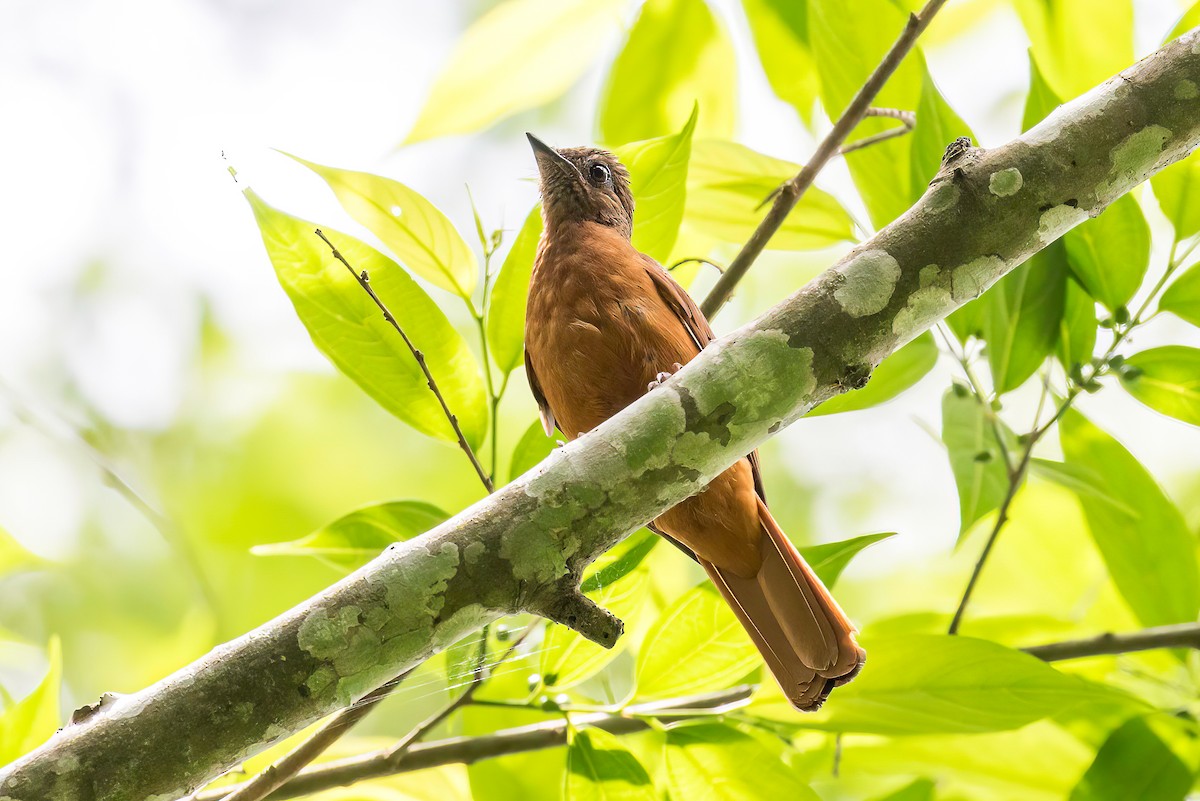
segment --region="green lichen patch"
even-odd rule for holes
[[[532,520],[515,526],[506,533],[499,554],[510,563],[513,576],[519,580],[541,585],[553,582],[569,573],[568,559],[579,549],[579,539],[573,536],[546,537],[547,531],[561,530],[561,515],[567,513],[572,514],[575,521],[587,517],[590,507],[582,505],[575,509],[558,511],[559,520],[555,522],[546,521],[540,512]]]
[[[901,342],[909,341],[945,315],[954,305],[950,291],[942,286],[930,286],[913,292],[909,297],[906,306],[898,312],[893,321],[892,330]]]
[[[921,268],[918,275],[919,288],[924,288],[935,284],[939,280],[940,274],[940,266],[936,264],[931,264]]]
[[[992,194],[1001,197],[1009,197],[1017,193],[1023,185],[1023,176],[1018,168],[1013,167],[991,173],[989,181],[989,189]]]
[[[929,191],[926,202],[928,210],[933,213],[939,213],[945,211],[958,203],[961,197],[961,191],[957,184],[949,181],[934,182]]]
[[[1087,219],[1088,215],[1084,210],[1074,206],[1060,205],[1053,207],[1042,213],[1039,219],[1038,236],[1041,244],[1045,245],[1059,238],[1069,230]]]
[[[1113,165],[1108,179],[1097,185],[1096,190],[1101,198],[1110,198],[1127,190],[1147,176],[1157,161],[1163,150],[1166,142],[1172,137],[1172,132],[1161,125],[1150,125],[1129,136],[1112,150],[1110,156]]]
[[[1183,100],[1189,100],[1194,99],[1200,96],[1200,91],[1195,82],[1187,79],[1183,79],[1174,87],[1173,94],[1176,99]]]
[[[1005,260],[994,254],[980,257],[951,270],[951,297],[958,305],[979,296],[1005,272]]]
[[[837,268],[842,277],[841,283],[834,291],[834,297],[845,312],[851,316],[857,318],[875,314],[883,310],[891,299],[902,271],[895,258],[882,249],[871,249],[858,254]]]

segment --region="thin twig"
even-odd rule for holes
[[[1119,634],[1109,632],[1094,637],[1023,648],[1022,650],[1042,660],[1050,662],[1104,655],[1112,655],[1166,648],[1183,648],[1200,649],[1200,623],[1186,623],[1144,629],[1136,632]]]
[[[707,318],[712,319],[729,298],[735,287],[758,257],[820,172],[867,113],[870,105],[946,0],[929,0],[919,13],[910,15],[904,29],[877,67],[858,92],[800,172],[781,187],[771,207],[751,237],[707,296],[701,307]]]
[[[871,107],[867,111],[864,117],[884,117],[898,120],[903,124],[898,128],[893,128],[839,147],[838,155],[844,155],[909,133],[914,129],[916,122],[916,116],[913,112],[895,109]]]
[[[553,720],[473,737],[455,737],[433,742],[415,744],[398,759],[389,759],[390,748],[307,768],[274,793],[270,801],[280,801],[370,779],[451,764],[469,764],[485,759],[561,746],[567,740],[567,721]],[[694,718],[698,709],[713,715],[726,713],[747,703],[755,688],[749,684],[718,692],[648,703],[627,708],[623,712],[572,716],[571,725],[578,729],[589,727],[620,735],[647,730],[656,724]],[[194,801],[220,801],[224,793],[237,787],[201,792]]]

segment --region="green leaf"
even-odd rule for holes
[[[304,537],[293,541],[258,545],[251,548],[251,553],[261,556],[303,556],[316,557],[332,565],[349,571],[358,567],[377,556],[391,544],[410,539],[434,528],[449,518],[448,514],[434,505],[419,500],[403,500],[363,507],[345,515]]]
[[[1108,0],[1098,3],[1093,0],[1017,0],[1015,4],[1032,45],[1031,51],[1044,71],[1046,79],[1059,96],[1070,99],[1085,92],[1133,63],[1133,12],[1130,0]]]
[[[1063,463],[1034,457],[1030,461],[1031,473],[1041,478],[1054,483],[1074,493],[1085,503],[1097,502],[1111,506],[1113,510],[1134,519],[1139,517],[1138,512],[1108,493],[1102,478],[1093,470],[1083,465]]]
[[[617,154],[630,172],[631,188],[635,201],[632,242],[637,249],[661,262],[669,256],[675,243],[684,214],[686,195],[686,185],[693,134],[697,120],[698,107],[693,107],[692,113],[680,133],[631,144],[618,149]]]
[[[495,280],[487,311],[486,331],[492,360],[503,374],[507,375],[523,364],[524,332],[527,298],[530,278],[543,226],[540,207],[535,207],[525,219],[509,251]]]
[[[755,230],[765,212],[762,205],[779,185],[799,173],[800,165],[768,156],[734,142],[718,140],[698,140],[693,143],[688,173],[684,227],[694,236],[724,243],[743,244]],[[776,250],[811,250],[827,247],[853,238],[853,220],[831,195],[813,187],[808,190],[767,247]]]
[[[546,435],[540,420],[535,420],[524,433],[514,449],[511,459],[509,476],[511,481],[527,472],[541,462],[552,453],[556,445],[555,440]]]
[[[1008,479],[1004,459],[989,418],[989,410],[963,388],[953,387],[944,394],[942,402],[942,438],[948,450],[951,467],[957,487],[960,506],[960,539],[978,520],[999,507],[1008,491]],[[1006,436],[1012,435],[1006,428],[1002,428]]]
[[[607,649],[588,640],[572,629],[558,624],[550,624],[544,639],[540,671],[546,685],[558,688],[570,687],[584,681],[607,666],[621,653],[624,643]],[[641,558],[636,556],[629,560],[635,563],[630,569],[610,582],[596,579],[599,573],[614,566],[640,545],[644,549],[645,536],[652,543],[657,537],[644,529],[641,535],[635,534],[597,560],[587,581],[591,585],[584,590],[594,602],[623,619],[629,619],[640,609],[650,585],[649,572],[640,566]]]
[[[1034,373],[1052,351],[1059,340],[1065,300],[1068,269],[1063,248],[1052,246],[1036,254],[1028,261],[1000,280],[984,297],[983,335],[987,345],[987,356],[996,394],[1004,394],[1020,386]]]
[[[1176,240],[1184,240],[1200,232],[1200,201],[1196,198],[1200,190],[1200,158],[1191,156],[1172,165],[1154,175],[1151,179],[1151,184],[1162,211],[1173,226]]]
[[[703,112],[696,131],[705,136],[727,137],[733,132],[736,113],[736,69],[733,46],[725,30],[703,0],[649,0],[643,6],[625,44],[612,65],[600,103],[599,126],[602,140],[612,145],[649,139],[679,130],[697,102]]]
[[[581,591],[587,593],[595,591],[612,584],[634,571],[662,539],[647,529],[642,529],[608,552],[594,564],[597,568],[581,583]],[[611,554],[611,559],[606,559]]]
[[[1084,704],[1124,701],[1125,697],[1115,691],[1060,672],[1032,656],[989,641],[958,635],[907,634],[871,640],[866,645],[870,666],[856,680],[839,689],[820,712],[805,717],[803,723],[827,730],[895,735],[946,733],[973,733],[1014,729]]]
[[[1065,368],[1070,371],[1077,365],[1089,364],[1094,354],[1098,327],[1095,300],[1070,276],[1065,283],[1064,308],[1063,315],[1059,322],[1059,330],[1056,355]],[[1066,247],[1060,239],[1042,252]]]
[[[866,386],[857,390],[852,390],[826,401],[805,415],[811,417],[857,410],[876,406],[892,399],[914,385],[932,369],[938,358],[938,351],[932,333],[926,332],[884,360],[875,370]]]
[[[397,181],[368,173],[340,169],[317,164],[290,154],[285,154],[317,173],[328,184],[347,213],[379,238],[405,266],[421,277],[442,288],[467,299],[476,283],[479,265],[460,233],[445,215],[417,192]]]
[[[949,105],[939,91],[927,69],[923,58],[919,58],[921,77],[921,91],[916,113],[916,123],[909,137],[911,146],[910,165],[911,169],[910,204],[919,199],[924,193],[929,183],[939,170],[946,147],[957,138],[965,136],[976,142],[973,132]]]
[[[1026,101],[1022,122],[1022,132],[1027,131],[1048,116],[1062,104],[1061,98],[1047,82],[1032,50],[1029,52],[1030,86]]]
[[[807,547],[799,549],[801,554],[826,587],[833,587],[839,577],[852,558],[868,546],[895,536],[896,532],[886,532],[859,536],[836,542]]]
[[[1193,778],[1190,769],[1141,717],[1131,719],[1110,734],[1097,753],[1096,757],[1070,795],[1069,801],[1127,801],[1131,799],[1153,799],[1157,801],[1182,801],[1191,789]]]
[[[1,526],[0,528],[0,576],[11,573],[36,567],[44,563],[42,559],[29,551]]]
[[[60,642],[56,636],[50,640],[47,653],[49,665],[47,673],[34,691],[14,705],[5,709],[0,714],[0,765],[6,765],[40,745],[56,732],[60,724],[59,698],[61,690],[62,659]]]
[[[654,801],[658,797],[649,775],[643,766],[615,735],[596,728],[587,728],[572,732],[567,751],[567,763],[564,799],[568,801]]]
[[[661,698],[687,695],[727,687],[761,664],[760,656],[732,611],[711,584],[707,582],[683,594],[662,614],[649,631],[641,647],[637,667],[637,695],[641,698]]]
[[[818,796],[798,778],[778,754],[753,737],[728,726],[716,722],[668,729],[664,761],[664,777],[671,798],[689,801],[758,801],[762,799],[787,799],[791,801],[818,801]]]
[[[250,189],[245,191],[279,280],[317,347],[343,372],[389,412],[425,434],[452,442],[457,438],[410,351],[351,274],[314,233],[315,225],[270,207]],[[468,443],[477,448],[485,437],[488,415],[486,395],[478,364],[467,344],[421,287],[397,264],[363,242],[331,229],[324,232],[356,271],[368,271],[371,284],[425,360],[448,406],[455,414]]]
[[[1183,14],[1175,26],[1164,40],[1164,43],[1171,41],[1189,31],[1195,27],[1200,26],[1200,1],[1191,6],[1187,12]]]
[[[1194,425],[1200,425],[1200,349],[1174,345],[1155,348],[1135,354],[1128,359],[1120,373],[1122,385],[1138,400],[1159,412]]]
[[[1066,463],[1092,471],[1098,478],[1104,491],[1118,502],[1139,512],[1135,519],[1107,504],[1083,501],[1082,506],[1088,525],[1116,586],[1137,618],[1147,627],[1195,620],[1200,609],[1200,572],[1197,568],[1195,542],[1178,508],[1170,500],[1147,470],[1120,444],[1073,409],[1060,420],[1060,435]]]
[[[923,778],[916,780],[897,791],[891,793],[878,799],[877,801],[934,801],[935,783],[928,779]]]
[[[850,14],[844,0],[809,0],[809,40],[812,44],[814,61],[819,65],[821,95],[824,107],[831,119],[839,116],[890,48],[906,24],[907,13],[889,0],[856,0]],[[911,143],[907,137],[900,137],[849,153],[845,159],[875,227],[880,229],[911,206]],[[901,64],[874,101],[874,106],[903,109],[916,109],[921,94],[922,74],[917,59],[910,57]],[[896,127],[896,120],[868,119],[858,125],[849,140],[854,141]]]
[[[1195,264],[1186,271],[1167,288],[1159,302],[1159,309],[1173,313],[1182,319],[1194,325],[1200,326],[1200,264]]]
[[[778,97],[793,106],[806,124],[811,124],[815,105],[819,99],[819,76],[810,45],[808,27],[808,0],[743,0],[742,4],[748,20],[759,59],[772,89]]]
[[[1093,297],[1112,312],[1128,304],[1140,286],[1149,265],[1150,247],[1149,227],[1135,199],[1130,195],[1124,195],[1109,206],[1100,216],[1087,220],[1067,233],[1064,237],[1069,265],[1075,276]]]
[[[581,76],[605,47],[610,35],[621,29],[624,0],[507,0],[477,19],[457,40],[457,44],[435,82],[428,99],[405,143],[480,130],[511,114],[548,103],[563,94]]]

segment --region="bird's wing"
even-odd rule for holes
[[[553,437],[556,424],[555,417],[545,397],[533,367],[528,350],[525,350],[524,359],[527,379],[533,396],[539,408],[539,416],[547,437]]]
[[[652,258],[644,255],[643,263],[662,300],[686,328],[699,351],[716,337],[705,316],[688,292],[673,279],[668,272]],[[766,501],[757,451],[755,449],[748,456],[752,469],[756,493],[765,502]]]

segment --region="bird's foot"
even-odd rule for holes
[[[682,369],[682,365],[677,362],[672,365],[672,370],[659,372],[653,381],[649,382],[647,386],[647,391],[651,391],[659,386],[669,378],[676,372]]]

